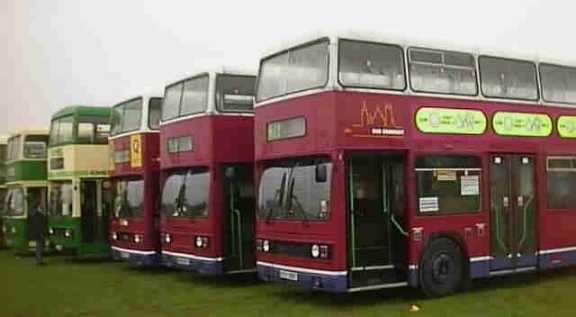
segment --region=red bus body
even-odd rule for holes
[[[162,181],[165,185],[169,176],[179,171],[192,170],[200,168],[205,169],[209,174],[208,196],[206,206],[206,216],[196,217],[174,217],[162,211],[160,226],[161,233],[162,265],[187,270],[193,270],[203,274],[219,274],[254,271],[255,259],[253,252],[253,238],[254,216],[242,213],[242,220],[246,231],[245,237],[231,242],[231,238],[243,230],[229,227],[230,216],[228,209],[228,200],[225,189],[230,182],[226,177],[226,168],[230,166],[244,166],[249,172],[250,183],[253,178],[254,139],[253,132],[253,114],[223,113],[216,110],[161,123],[160,138]],[[170,140],[190,137],[191,148],[187,151],[172,153],[168,150]],[[245,258],[240,257],[244,264],[236,265],[233,261],[230,249],[236,249],[228,244],[235,244],[240,251],[244,248]],[[209,73],[211,85],[215,82],[214,77],[221,74]],[[207,109],[216,109],[210,100]],[[200,238],[204,241],[202,245],[196,243]],[[248,211],[252,212],[253,202]],[[253,186],[250,190],[253,197]],[[196,188],[190,188],[193,193]]]
[[[492,126],[492,119],[497,112],[548,114],[555,123],[560,116],[575,116],[576,111],[567,107],[539,107],[529,103],[431,96],[340,89],[334,90],[326,89],[263,103],[255,107],[255,156],[258,181],[267,162],[280,159],[325,155],[334,164],[330,189],[331,196],[329,216],[323,221],[307,221],[257,218],[257,243],[286,243],[308,245],[316,243],[330,246],[330,256],[326,259],[314,259],[304,256],[293,256],[284,252],[265,252],[259,247],[257,254],[257,268],[259,277],[266,281],[285,282],[331,292],[345,292],[401,286],[419,286],[420,266],[424,250],[431,240],[445,236],[459,243],[466,259],[469,277],[476,278],[533,270],[546,269],[576,264],[576,213],[548,208],[546,193],[546,157],[576,154],[576,140],[559,137],[555,127],[552,135],[544,137],[497,136]],[[351,280],[349,221],[347,185],[347,161],[350,155],[365,154],[399,155],[404,158],[405,195],[404,206],[406,237],[406,254],[402,276],[387,285],[377,285],[373,288],[353,287]],[[491,255],[490,182],[490,163],[495,154],[529,155],[535,159],[534,171],[536,196],[536,252],[521,256],[515,265]],[[425,215],[417,213],[418,199],[416,195],[415,160],[422,154],[471,154],[481,157],[481,210],[476,213]],[[416,112],[422,107],[481,110],[486,116],[488,125],[484,133],[477,135],[459,135],[422,133],[415,125]],[[271,141],[267,140],[267,126],[272,122],[301,117],[305,118],[305,136]]]
[[[110,220],[110,243],[113,259],[118,260],[124,260],[139,265],[151,266],[159,264],[160,256],[160,246],[157,215],[156,210],[159,185],[159,173],[160,169],[159,154],[159,130],[150,128],[148,119],[151,112],[149,103],[151,99],[157,99],[157,112],[161,103],[161,98],[153,97],[153,98],[140,97],[143,101],[142,126],[135,131],[123,133],[110,137],[112,170],[111,175],[111,182],[113,187],[117,186],[118,182],[125,180],[143,180],[142,199],[139,214],[134,217],[121,217],[113,214]],[[124,157],[119,159],[119,155]]]

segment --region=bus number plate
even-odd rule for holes
[[[177,258],[176,261],[177,264],[182,265],[188,266],[190,264],[190,260],[186,258]]]
[[[130,258],[130,254],[126,252],[121,252],[121,258],[127,259]]]
[[[280,270],[279,273],[279,277],[282,279],[293,281],[298,281],[298,274],[294,272],[284,271],[285,270]]]

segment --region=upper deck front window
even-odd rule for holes
[[[25,137],[24,150],[24,157],[28,159],[46,159],[47,136],[43,135],[29,135]]]
[[[50,131],[50,144],[53,145],[68,143],[72,142],[74,138],[74,117],[71,115],[56,119],[52,121],[52,125]]]
[[[404,67],[404,61],[403,50],[399,46],[375,43],[350,40],[340,40],[339,45],[339,81],[344,86],[353,87],[383,89],[398,90],[404,90],[406,86]]]
[[[110,131],[109,117],[81,117],[76,121],[73,114],[53,120],[50,131],[50,146],[75,143],[80,144],[107,144]]]
[[[167,87],[165,91],[165,96],[162,107],[162,119],[164,121],[188,115],[204,112],[206,111],[208,100],[209,75],[201,75],[172,85]]]
[[[217,76],[216,89],[216,101],[217,109],[222,112],[253,112],[255,82],[256,78],[253,76],[246,76],[222,74]]]
[[[155,97],[157,98],[150,98],[149,102],[148,119],[148,125],[150,129],[154,130],[158,130],[159,128],[159,124],[161,116],[161,114],[162,98],[161,98]]]
[[[117,135],[123,133],[137,130],[140,128],[142,117],[142,98],[137,98],[118,105],[114,106],[112,113],[112,135]]]
[[[20,155],[21,141],[21,137],[22,136],[19,135],[12,137],[8,140],[7,151],[6,160],[9,161],[15,160],[19,159]]]
[[[262,101],[268,99],[306,90],[324,87],[328,80],[329,50],[329,42],[327,39],[316,42],[288,50],[268,58],[261,62],[257,91],[258,101]]]

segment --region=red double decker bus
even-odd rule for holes
[[[117,260],[125,260],[140,265],[155,265],[159,263],[160,255],[158,217],[156,213],[157,199],[159,188],[159,124],[161,112],[162,98],[151,96],[141,96],[119,103],[113,107],[112,116],[112,129],[110,139],[111,154],[112,214],[110,221],[110,244],[113,258]]]
[[[161,203],[161,221],[162,263],[166,266],[192,270],[207,274],[218,274],[255,271],[254,240],[254,217],[253,152],[253,104],[255,76],[240,72],[211,72],[200,74],[166,86],[162,112],[161,135],[161,164],[163,184]]]
[[[576,69],[556,64],[419,46],[409,46],[370,39],[327,37],[289,48],[261,60],[255,108],[255,155],[258,185],[257,243],[257,270],[260,278],[269,281],[282,281],[331,292],[349,292],[405,286],[419,287],[429,296],[441,296],[457,290],[466,279],[554,268],[576,263],[576,128]]]

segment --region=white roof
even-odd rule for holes
[[[527,51],[512,47],[504,48],[485,47],[484,48],[464,46],[441,40],[428,39],[416,37],[399,36],[398,34],[381,34],[374,32],[368,32],[347,31],[335,33],[326,33],[316,32],[281,42],[268,49],[262,54],[262,58],[266,58],[270,56],[293,47],[324,38],[329,38],[333,43],[340,39],[351,39],[355,40],[377,42],[391,44],[396,44],[405,47],[415,47],[444,50],[462,52],[477,55],[486,55],[507,58],[564,65],[568,66],[572,65],[576,66],[576,61],[561,61],[557,58],[535,54],[527,53]]]

